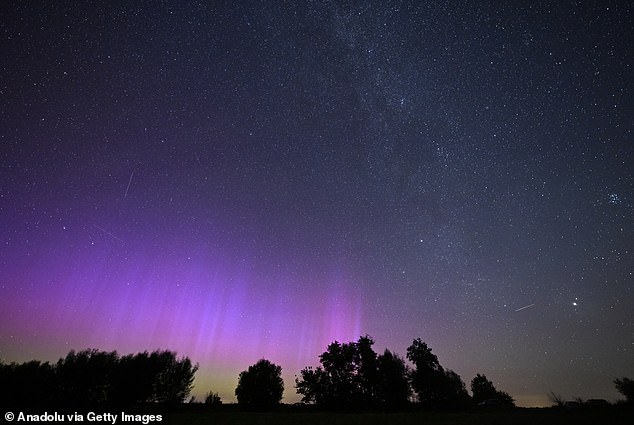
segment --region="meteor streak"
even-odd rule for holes
[[[130,178],[125,192],[124,197],[123,199],[125,200],[127,196],[130,186],[134,173],[135,172],[132,172]]]
[[[535,304],[533,303],[528,305],[527,305],[517,309],[514,311],[517,312],[522,311],[522,310],[530,308],[534,306]]]

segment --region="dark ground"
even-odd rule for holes
[[[350,413],[286,411],[276,412],[249,412],[224,410],[220,411],[213,411],[202,409],[194,409],[171,414],[168,419],[170,424],[207,424],[220,425],[224,424],[255,425],[262,424],[337,425],[412,424],[445,425],[520,425],[536,424],[540,425],[561,424],[589,425],[602,424],[617,425],[634,424],[634,410],[630,409],[613,408],[594,410],[581,409],[574,411],[555,409],[518,409],[495,411],[433,412],[378,413]]]

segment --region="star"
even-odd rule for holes
[[[167,0],[159,8],[125,1],[121,7],[68,9],[64,2],[49,2],[44,14],[34,1],[3,9],[1,38],[11,60],[0,68],[0,114],[3,124],[0,181],[0,291],[0,342],[13,334],[20,343],[0,347],[3,361],[51,360],[87,346],[120,350],[173,349],[201,365],[194,394],[199,398],[213,381],[229,403],[236,397],[229,384],[250,360],[265,357],[276,359],[289,377],[314,361],[332,340],[353,341],[366,332],[382,347],[399,353],[419,336],[469,383],[475,373],[490,371],[522,405],[535,405],[534,396],[558,387],[569,397],[613,397],[612,377],[630,372],[632,359],[624,352],[604,350],[616,341],[630,341],[632,328],[623,325],[624,306],[634,304],[630,263],[634,240],[631,223],[630,116],[634,96],[629,67],[634,39],[628,7],[596,8],[588,2],[575,2],[574,13],[539,2],[481,2],[472,7],[455,2],[374,2],[291,2],[283,7],[259,7],[250,1],[225,5]],[[603,381],[589,368],[547,368],[536,354],[547,350],[555,365],[565,362],[571,316],[603,325],[600,335],[575,334],[575,349],[603,363]],[[300,401],[288,381],[285,402]]]

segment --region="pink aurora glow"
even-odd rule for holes
[[[106,265],[89,258],[83,258],[84,267],[64,267],[61,254],[58,263],[48,268],[31,268],[29,273],[16,272],[13,277],[23,282],[22,289],[11,294],[12,303],[4,303],[1,323],[12,326],[10,331],[20,335],[16,351],[6,350],[4,357],[8,360],[23,359],[25,351],[32,353],[32,358],[54,361],[72,349],[94,348],[117,351],[122,354],[160,348],[174,350],[200,364],[195,393],[199,397],[210,389],[219,391],[224,400],[231,400],[239,372],[263,357],[283,366],[287,389],[285,395],[288,400],[294,400],[293,377],[302,367],[317,363],[317,357],[330,342],[355,340],[363,331],[361,300],[346,277],[319,278],[301,277],[290,278],[280,277],[273,281],[265,282],[245,267],[241,270],[201,264],[191,260],[178,264],[161,261],[148,261],[144,266],[134,263],[123,272],[109,273]],[[48,281],[47,287],[39,286],[35,291],[29,281]],[[303,279],[302,285],[296,285],[294,279]]]

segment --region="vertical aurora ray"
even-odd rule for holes
[[[158,349],[171,349],[201,364],[200,381],[229,380],[245,367],[263,356],[284,365],[285,374],[292,376],[305,366],[317,362],[317,357],[330,342],[353,340],[360,335],[363,298],[340,278],[333,278],[331,282],[320,282],[308,290],[297,282],[298,277],[275,276],[277,280],[268,282],[265,275],[254,278],[248,267],[241,269],[211,262],[183,264],[166,262],[160,256],[154,259],[146,253],[142,256],[145,264],[129,260],[127,268],[108,273],[105,259],[84,257],[79,268],[48,271],[51,283],[48,289],[38,288],[39,294],[17,294],[13,296],[14,310],[5,311],[8,323],[22,324],[17,331],[27,340],[37,341],[38,335],[44,334],[59,343],[50,347],[39,346],[36,357],[54,360],[71,349],[96,348],[124,353]],[[41,276],[28,275],[25,279],[39,280]],[[287,397],[292,395],[291,380]],[[307,275],[306,280],[316,279]],[[303,289],[290,290],[293,286]]]

